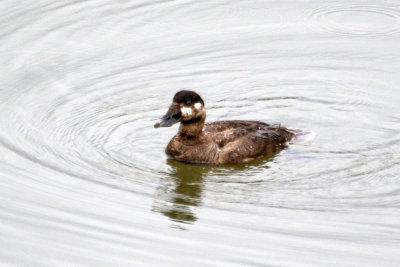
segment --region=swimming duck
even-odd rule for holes
[[[175,94],[173,101],[166,114],[154,126],[155,128],[162,127],[169,127],[180,121],[179,131],[170,141],[166,149],[168,155],[177,160],[192,163],[205,163],[220,164],[246,162],[254,159],[273,154],[287,147],[287,143],[295,137],[297,131],[286,128],[279,125],[270,125],[263,122],[255,121],[233,120],[205,123],[206,115],[206,110],[203,99],[194,91],[181,90]]]

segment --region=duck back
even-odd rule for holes
[[[171,140],[167,148],[167,153],[172,157],[179,160],[195,163],[213,163],[217,164],[234,163],[249,161],[264,156],[273,154],[288,146],[285,144],[294,138],[295,132],[279,125],[270,125],[262,122],[234,120],[235,121],[221,121],[204,124],[202,134],[198,136],[186,136],[179,133]]]

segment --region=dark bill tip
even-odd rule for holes
[[[166,114],[162,117],[160,121],[154,124],[154,128],[165,127],[169,127],[176,123],[180,121],[181,117],[181,114],[179,109],[174,105],[172,105]]]

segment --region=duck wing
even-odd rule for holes
[[[204,128],[205,134],[211,136],[213,142],[218,145],[218,162],[228,162],[232,163],[246,161],[266,155],[274,153],[286,147],[286,143],[292,139],[294,134],[286,128],[279,125],[270,125],[262,122],[252,121],[221,121],[217,122],[206,124]]]

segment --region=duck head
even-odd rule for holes
[[[204,123],[206,115],[206,110],[202,99],[196,92],[192,91],[183,90],[176,93],[173,99],[173,102],[165,115],[161,119],[161,120],[154,125],[155,128],[162,127],[169,127],[178,122],[185,124],[200,122]]]

